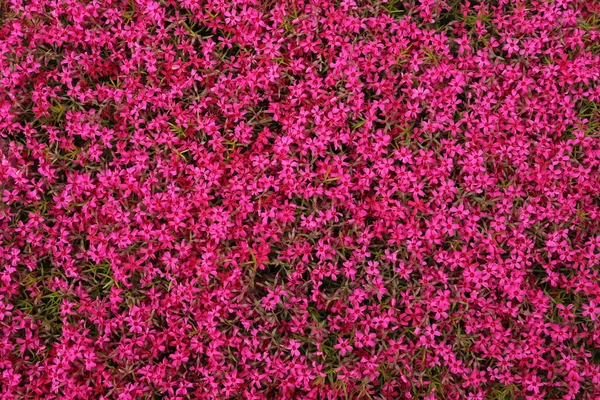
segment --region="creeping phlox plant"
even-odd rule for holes
[[[0,3],[0,387],[3,399],[596,399],[600,394],[600,5],[597,0],[280,0],[5,0]]]

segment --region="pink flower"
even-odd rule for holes
[[[483,399],[503,388],[515,398],[597,398],[599,381],[594,356],[599,339],[598,268],[600,257],[599,148],[600,60],[598,50],[600,5],[593,1],[463,2],[458,6],[445,0],[269,2],[209,0],[205,2],[138,0],[134,2],[12,1],[3,3],[0,30],[0,328],[1,398],[230,398],[415,398]]]
[[[349,344],[349,340],[347,339],[338,338],[337,342],[338,343],[333,346],[335,350],[336,349],[340,351],[341,356],[345,356],[347,353],[352,351],[353,347]]]

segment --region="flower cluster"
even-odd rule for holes
[[[600,393],[600,4],[595,0],[94,0],[7,0],[0,3],[0,384],[2,399],[514,399],[598,399]]]

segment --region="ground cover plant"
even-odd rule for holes
[[[7,399],[600,399],[600,2],[593,0],[467,1],[445,0],[182,0],[0,0],[0,393]]]

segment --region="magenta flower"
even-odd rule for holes
[[[599,399],[600,291],[597,278],[600,261],[600,4],[591,0],[551,1],[346,0],[284,1],[33,1],[9,0],[0,4],[0,251],[0,393],[2,398],[137,399],[345,399]]]

